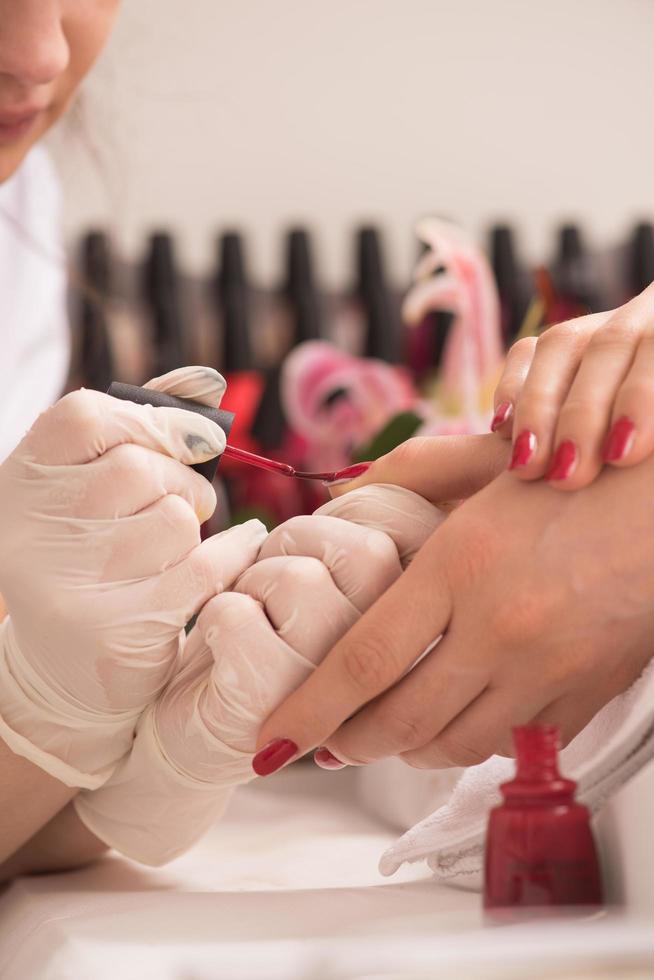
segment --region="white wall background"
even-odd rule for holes
[[[594,243],[608,244],[622,236],[633,218],[654,213],[654,2],[650,0],[126,0],[114,37],[88,85],[82,127],[57,134],[57,152],[65,180],[70,234],[92,221],[111,224],[124,251],[137,254],[145,231],[166,223],[177,229],[186,265],[197,271],[209,265],[215,229],[235,223],[249,232],[253,266],[263,283],[275,277],[280,259],[278,235],[292,221],[307,221],[318,230],[323,279],[338,283],[349,265],[348,229],[357,220],[378,219],[388,230],[389,253],[396,275],[405,276],[415,253],[409,229],[414,218],[427,211],[452,215],[477,232],[496,217],[519,221],[528,252],[544,255],[555,219],[580,218]]]

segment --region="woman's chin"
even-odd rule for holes
[[[33,147],[50,127],[52,123],[49,114],[42,113],[35,123],[28,131],[14,139],[2,138],[2,132],[0,128],[0,185],[9,179],[19,168]]]
[[[4,146],[0,145],[0,185],[8,180],[18,169],[32,147],[35,141],[22,141]]]

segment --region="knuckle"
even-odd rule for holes
[[[290,518],[272,530],[265,542],[262,551],[266,556],[289,555],[294,553],[298,536],[302,534],[308,520],[306,516],[301,515]]]
[[[577,349],[588,342],[589,336],[589,326],[583,322],[584,318],[577,318],[552,325],[546,328],[538,337],[536,347],[537,352],[556,350],[560,348]]]
[[[289,556],[283,562],[277,573],[277,584],[279,588],[295,591],[299,589],[303,591],[319,588],[329,575],[321,561],[313,557],[299,556]]]
[[[620,352],[631,348],[638,331],[633,322],[627,315],[620,313],[614,317],[606,324],[595,331],[589,340],[588,349],[592,352]]]
[[[394,712],[386,713],[379,726],[390,745],[394,754],[419,748],[431,739],[433,733],[428,728],[424,721],[418,718]]]
[[[557,324],[547,328],[537,337],[536,350],[539,354],[544,351],[549,351],[552,347],[556,347],[567,340],[567,335],[566,324]]]
[[[166,494],[160,501],[158,507],[163,518],[175,531],[185,536],[191,534],[195,536],[199,528],[199,522],[194,512],[186,500],[177,494]]]
[[[246,595],[232,592],[226,592],[213,597],[206,603],[201,612],[198,621],[198,625],[204,638],[208,645],[212,646],[217,637],[223,639],[232,632],[242,632],[244,623],[255,615],[259,607],[255,600]]]
[[[568,438],[585,429],[598,419],[604,420],[604,413],[602,403],[591,392],[585,394],[581,393],[575,394],[571,393],[567,399],[559,414],[557,429],[557,443],[562,433]]]
[[[532,353],[536,348],[538,342],[536,337],[523,337],[513,343],[508,353],[507,358],[510,359],[514,357],[518,357],[522,360],[523,357]]]
[[[150,476],[151,470],[147,454],[141,447],[131,443],[124,443],[113,448],[108,455],[111,459],[112,465],[118,472],[114,475],[118,478],[124,478],[132,482],[137,477]]]
[[[222,583],[217,582],[218,565],[209,549],[198,547],[190,554],[186,563],[186,573],[191,590],[199,594],[203,594],[212,589],[222,590]]]
[[[468,768],[485,762],[493,753],[494,749],[489,745],[484,746],[462,739],[460,735],[443,733],[435,742],[441,757],[451,766]]]
[[[98,403],[98,392],[86,389],[80,389],[66,394],[54,408],[61,422],[83,434],[94,433],[100,420],[100,411]]]
[[[367,559],[367,563],[379,573],[383,573],[384,569],[395,570],[398,563],[398,550],[391,536],[383,531],[370,528],[358,543],[359,550]]]
[[[417,456],[424,452],[429,451],[430,445],[430,440],[426,437],[415,437],[404,441],[394,448],[386,457],[389,462],[400,471],[405,467],[410,466],[415,462]],[[433,452],[433,439],[430,446]]]
[[[380,692],[384,690],[391,679],[386,648],[387,644],[386,640],[376,633],[372,633],[364,637],[358,638],[351,643],[343,656],[343,669],[345,674],[355,691],[367,694]]]

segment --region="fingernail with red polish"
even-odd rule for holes
[[[275,739],[259,751],[252,760],[252,766],[256,774],[260,776],[266,776],[274,773],[294,757],[298,752],[298,746],[291,739]]]
[[[500,404],[497,409],[492,420],[490,428],[493,433],[499,428],[510,418],[513,413],[513,406],[511,402],[505,401]]]
[[[335,770],[345,768],[346,764],[337,759],[326,747],[320,747],[314,754],[314,762],[320,767],[327,770]]]
[[[334,474],[332,479],[324,481],[327,486],[332,486],[351,481],[367,472],[371,465],[370,461],[361,463],[354,464],[339,471]]]
[[[559,445],[556,451],[550,468],[546,475],[547,481],[561,481],[567,479],[575,469],[578,462],[578,451],[575,443],[570,440],[564,440]]]
[[[607,462],[616,462],[621,460],[625,457],[632,447],[635,436],[635,425],[628,417],[622,417],[615,422],[608,435],[603,450],[603,459]]]
[[[523,467],[531,460],[536,448],[536,437],[534,433],[529,430],[523,430],[518,436],[514,443],[512,457],[509,466],[510,470]]]

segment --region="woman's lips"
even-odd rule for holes
[[[0,109],[0,145],[7,145],[16,141],[27,135],[44,111],[42,108],[33,108],[35,109],[24,110],[20,112]]]

